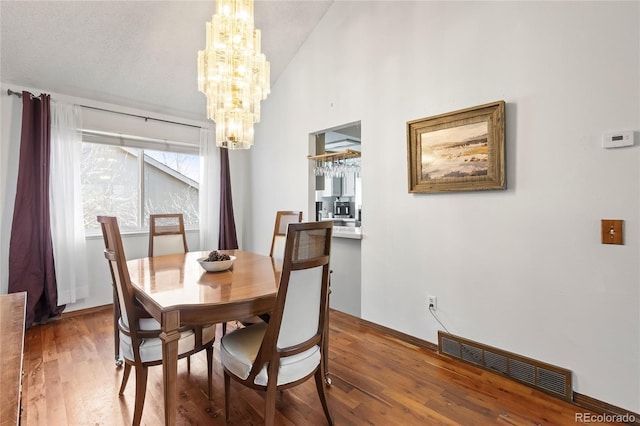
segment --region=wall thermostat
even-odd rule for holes
[[[621,131],[617,132],[607,133],[603,135],[603,140],[602,144],[603,148],[616,148],[621,147],[630,146],[634,145],[634,131]]]

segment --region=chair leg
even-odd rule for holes
[[[230,378],[229,374],[225,371],[224,373],[224,377],[225,399],[225,421],[229,422],[228,421],[229,419],[229,415],[230,409],[229,411],[230,389]]]
[[[120,355],[120,340],[118,324],[119,319],[121,315],[118,299],[117,292],[115,285],[113,287],[113,317],[114,339],[114,347],[115,363],[116,367],[121,367],[124,361]]]
[[[213,360],[213,344],[212,344],[206,347],[207,364],[208,372],[208,389],[209,401],[213,400],[212,399],[213,389],[212,379],[213,380],[212,366]]]
[[[228,323],[224,322],[222,324],[222,335],[225,336],[227,331],[227,324]]]
[[[188,356],[187,359],[187,370],[190,374],[191,363],[190,362],[190,356]]]
[[[329,369],[328,365],[329,357],[329,316],[330,312],[329,305],[329,298],[331,291],[330,287],[327,296],[327,301],[325,313],[325,320],[323,337],[322,350],[321,355],[324,362],[323,370],[325,383],[327,386],[331,386],[332,382],[331,378],[329,375]]]
[[[146,391],[147,379],[148,368],[143,366],[136,366],[136,390],[134,412],[133,425],[136,426],[140,424],[144,403]]]
[[[318,368],[314,376],[316,384],[317,391],[322,405],[326,418],[329,425],[333,425],[333,419],[331,414],[329,410],[325,394],[323,379],[323,372],[322,368]]]
[[[128,381],[131,370],[131,364],[125,363],[124,366],[123,376],[121,386],[119,391],[119,395],[123,395],[126,385]]]
[[[275,412],[275,406],[277,391],[277,370],[275,370],[274,375],[272,380],[271,377],[272,372],[269,370],[269,379],[267,385],[266,396],[265,400],[264,423],[265,426],[273,426],[274,422]]]
[[[278,365],[270,361],[268,369],[267,390],[267,395],[265,399],[264,410],[264,426],[273,426],[273,421],[276,415],[276,396],[278,392]]]

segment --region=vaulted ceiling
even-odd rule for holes
[[[206,119],[205,95],[197,91],[197,52],[205,47],[205,22],[210,20],[215,9],[213,1],[14,1],[1,0],[0,5],[0,79],[3,83],[27,86],[50,92],[59,93],[199,120]],[[333,0],[288,1],[284,0],[257,1],[255,5],[256,28],[262,30],[262,50],[271,64],[271,82],[272,86],[330,6]]]

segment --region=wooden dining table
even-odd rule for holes
[[[160,337],[162,341],[165,425],[174,425],[176,420],[178,340],[180,336],[178,328],[185,325],[202,325],[226,322],[271,312],[275,302],[280,275],[280,263],[271,257],[239,250],[221,251],[237,257],[230,269],[222,272],[205,272],[196,259],[207,256],[208,252],[194,252],[129,260],[127,264],[137,299],[146,310],[161,324],[162,330]]]

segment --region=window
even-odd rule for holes
[[[198,212],[200,156],[194,153],[194,149],[186,150],[192,152],[178,152],[174,149],[164,151],[88,142],[86,137],[81,150],[81,180],[85,227],[88,232],[95,233],[99,231],[100,227],[96,220],[97,215],[112,215],[117,216],[121,230],[147,230],[149,213],[183,213],[186,227],[197,227],[199,221]]]
[[[147,228],[149,214],[182,212],[184,216],[185,226],[198,225],[199,185],[200,156],[180,153],[145,150],[144,173],[144,224]]]

